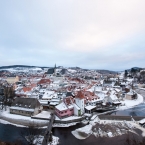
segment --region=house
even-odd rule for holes
[[[126,93],[125,98],[128,100],[136,99],[137,95],[133,90],[130,90],[130,92]]]
[[[39,101],[35,98],[16,98],[12,104],[12,106],[10,108],[10,113],[15,114],[27,116],[32,116],[37,114],[41,112],[42,108],[42,107]]]
[[[6,79],[6,81],[10,84],[14,84],[14,83],[19,81],[19,77],[18,76],[10,75],[12,76],[8,76]]]
[[[120,105],[121,103],[118,98],[114,92],[113,92],[109,95],[108,100],[109,102],[116,106]]]
[[[54,97],[58,95],[53,91],[46,90],[44,93],[44,95],[42,97],[43,100],[50,100]]]
[[[60,105],[55,106],[55,112],[56,116],[60,117],[58,118],[63,118],[68,117],[74,115],[74,110],[73,101],[74,101],[72,97],[67,97],[63,99],[62,103],[58,104]]]

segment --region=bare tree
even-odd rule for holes
[[[37,126],[34,125],[34,122],[32,122],[28,127],[27,131],[26,132],[22,132],[21,134],[23,138],[24,137],[27,141],[29,145],[34,145],[41,144],[43,139],[42,136],[44,134],[42,129],[41,129]]]
[[[6,111],[6,106],[9,105],[10,106],[13,101],[15,96],[15,92],[13,88],[13,86],[4,86],[4,103],[5,109]]]

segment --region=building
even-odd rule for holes
[[[63,118],[68,117],[74,115],[74,112],[73,99],[72,97],[67,97],[63,99],[63,102],[56,106],[55,107],[55,112],[56,116],[60,117],[58,118]]]
[[[6,81],[10,84],[14,84],[14,83],[19,81],[19,77],[17,76],[8,76],[6,79]]]
[[[10,108],[10,113],[15,114],[27,116],[32,116],[37,114],[41,112],[42,108],[42,107],[39,101],[35,98],[16,98],[12,104],[12,106]]]
[[[77,95],[75,97],[75,101],[76,105],[80,108],[80,112],[79,115],[85,114],[84,113],[84,97],[85,99],[83,92],[82,91],[78,91]]]

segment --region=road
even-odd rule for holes
[[[145,90],[139,89],[135,89],[135,91],[143,96],[145,102]]]

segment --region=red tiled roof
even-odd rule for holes
[[[50,79],[42,79],[37,83],[40,84],[46,84],[47,82],[47,84],[51,82]]]
[[[25,92],[31,91],[32,88],[30,87],[24,87],[23,90]]]
[[[84,99],[84,95],[82,91],[78,91],[77,95],[75,97],[77,98]]]
[[[64,99],[64,103],[67,105],[69,105],[73,103],[74,102],[74,98],[72,97],[67,97],[65,98]]]
[[[99,97],[92,92],[88,91],[85,91],[84,93],[85,99],[90,101],[94,99],[98,99]]]
[[[36,85],[38,84],[33,84],[35,83],[31,84],[31,88],[38,86]]]

